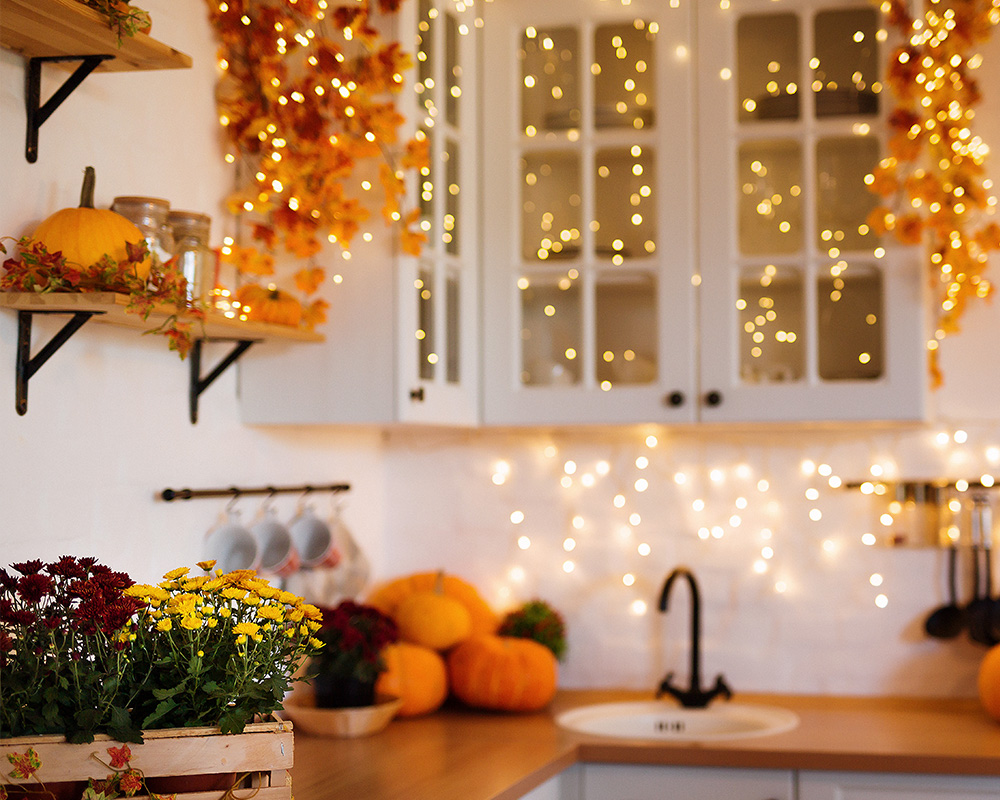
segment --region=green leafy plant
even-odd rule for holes
[[[119,48],[121,45],[124,37],[130,37],[140,32],[148,33],[151,26],[151,20],[148,12],[129,4],[128,0],[81,0],[84,4],[100,12],[108,18],[109,25],[117,37]]]
[[[518,609],[507,614],[501,623],[499,630],[500,635],[531,639],[538,642],[551,650],[558,660],[563,660],[567,647],[565,625],[561,615],[543,600],[536,599],[526,603]]]

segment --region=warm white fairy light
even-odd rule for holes
[[[526,578],[526,573],[523,567],[517,566],[510,568],[508,576],[511,581],[517,583],[523,583]]]
[[[747,498],[741,496],[736,498],[734,502],[735,507],[742,510],[747,508],[748,504]]]
[[[636,547],[637,553],[641,556],[646,556],[650,555],[651,551],[651,547],[647,542],[642,542]]]
[[[654,435],[648,435],[645,440],[646,446],[650,448],[655,448],[658,444],[658,438]]]
[[[983,474],[980,478],[980,482],[983,487],[989,488],[994,486],[995,481],[994,477],[990,474]]]
[[[864,545],[869,546],[873,546],[877,541],[875,535],[869,532],[867,532],[862,535],[861,540]]]
[[[630,573],[625,573],[622,577],[622,584],[627,587],[634,585],[636,579],[634,574]]]
[[[724,537],[725,531],[723,527],[719,525],[711,527],[710,531],[713,538],[720,539]]]
[[[968,433],[964,430],[956,430],[953,434],[953,439],[955,443],[960,444],[964,444],[968,439]]]
[[[567,460],[563,466],[563,470],[566,475],[573,475],[577,470],[577,464],[571,460]]]
[[[568,574],[573,572],[575,568],[575,564],[572,560],[568,560],[563,563],[562,568],[564,572]]]
[[[707,540],[711,535],[709,528],[703,526],[698,529],[697,534],[699,538],[703,540]]]
[[[759,574],[763,574],[767,572],[768,566],[766,562],[762,559],[758,559],[753,562],[752,568],[755,573]]]
[[[710,480],[714,483],[720,483],[724,480],[725,476],[723,470],[716,468],[711,470],[709,474]]]
[[[603,477],[609,474],[611,468],[609,462],[605,460],[602,460],[597,462],[595,466],[595,470],[597,474]]]
[[[811,521],[817,522],[822,519],[822,511],[818,508],[812,508],[809,512],[809,517]]]
[[[940,446],[944,446],[948,444],[951,438],[948,433],[944,432],[939,432],[935,438],[936,443]]]
[[[520,536],[517,541],[517,544],[520,550],[525,550],[529,549],[531,545],[531,541],[529,537],[525,536]]]
[[[679,485],[683,485],[687,482],[687,477],[685,473],[681,472],[676,472],[673,476],[673,480],[675,484]]]
[[[800,466],[801,470],[804,475],[809,476],[815,473],[816,469],[816,465],[814,461],[807,459],[802,461]]]
[[[882,477],[884,473],[884,469],[882,465],[877,463],[875,463],[870,466],[869,471],[872,476],[877,478]]]
[[[562,546],[564,551],[569,552],[575,549],[576,545],[577,545],[576,540],[571,537],[568,537],[563,541]]]
[[[757,484],[757,488],[759,492],[766,492],[769,490],[770,486],[769,482],[765,479],[760,479]]]
[[[824,477],[829,477],[832,473],[832,467],[828,464],[825,463],[818,465],[817,470],[818,474]]]
[[[960,492],[964,492],[968,490],[969,486],[968,481],[964,479],[956,480],[955,485],[956,490]]]
[[[649,484],[647,480],[643,478],[635,480],[634,487],[635,491],[640,493],[645,492],[648,488]]]
[[[525,517],[524,513],[520,510],[516,510],[510,513],[509,519],[514,525],[520,524],[524,521]]]
[[[623,508],[626,502],[625,496],[621,494],[617,494],[613,499],[613,505],[617,508]]]
[[[883,608],[887,607],[888,603],[888,597],[884,594],[880,593],[875,597],[874,601],[875,605],[879,608]]]
[[[560,479],[560,483],[563,488],[568,488],[572,487],[573,483],[572,478],[568,476],[564,476]]]
[[[883,576],[879,573],[872,573],[869,578],[869,583],[874,587],[880,587],[883,583]]]
[[[705,508],[705,501],[700,498],[693,500],[691,505],[692,509],[696,512],[702,512]]]
[[[788,588],[787,582],[783,580],[775,581],[774,588],[775,592],[781,594],[786,592]]]
[[[839,476],[833,475],[828,480],[828,485],[833,489],[840,488],[842,484],[842,480]]]
[[[805,495],[806,499],[813,501],[817,500],[819,496],[818,490],[812,487],[811,487],[806,490]]]
[[[630,525],[634,526],[638,526],[641,522],[641,517],[638,513],[634,512],[629,515],[628,520]]]
[[[648,609],[648,606],[646,602],[640,599],[636,599],[629,606],[631,613],[636,616],[642,616],[646,614]]]
[[[644,456],[639,456],[635,461],[636,468],[642,470],[646,469],[649,465],[649,459]]]
[[[583,528],[585,524],[585,521],[583,517],[579,515],[576,515],[572,518],[571,523],[573,528],[579,530]]]

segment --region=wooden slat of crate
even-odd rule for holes
[[[146,777],[164,777],[239,772],[271,772],[290,769],[293,764],[293,735],[291,723],[285,721],[249,725],[242,734],[225,735],[212,728],[171,729],[144,732],[144,744],[130,744],[131,766],[142,771]],[[44,782],[64,782],[106,777],[111,758],[107,748],[122,745],[106,736],[98,736],[91,744],[67,744],[62,736],[40,736],[0,740],[0,757],[5,759],[8,753],[25,753],[30,746],[38,754],[42,767],[35,777]],[[29,782],[13,779],[14,783]]]

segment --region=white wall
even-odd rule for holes
[[[381,577],[443,566],[476,582],[499,608],[537,594],[564,611],[570,627],[570,656],[563,668],[564,684],[653,686],[668,669],[686,670],[686,600],[681,592],[664,618],[653,609],[664,575],[677,563],[695,568],[704,593],[705,680],[724,671],[735,690],[971,695],[980,649],[961,640],[944,644],[922,638],[920,620],[943,596],[943,559],[937,551],[865,548],[859,535],[877,525],[878,506],[859,494],[833,489],[801,469],[804,459],[827,464],[846,481],[864,477],[874,462],[900,477],[973,476],[1000,468],[992,447],[1000,447],[1000,371],[989,345],[1000,332],[997,307],[985,305],[970,312],[965,335],[944,345],[946,379],[933,423],[913,429],[721,429],[657,430],[658,446],[649,449],[645,430],[441,432],[331,427],[253,427],[240,424],[235,372],[227,373],[203,395],[198,426],[186,421],[187,367],[158,340],[89,323],[31,380],[27,416],[13,412],[16,315],[0,311],[0,562],[89,553],[143,581],[200,557],[202,536],[221,510],[222,502],[161,503],[152,498],[163,487],[350,481],[345,517]],[[38,164],[23,160],[23,71],[19,57],[0,51],[0,229],[19,236],[52,211],[76,203],[83,166],[98,168],[97,203],[107,205],[117,194],[149,194],[213,216],[213,242],[230,230],[219,205],[233,179],[221,159],[212,99],[215,48],[199,0],[148,0],[156,36],[195,57],[193,70],[91,76],[42,129]],[[1000,142],[1000,93],[987,84],[979,122],[988,141]],[[967,443],[938,445],[935,436],[961,428],[970,432]],[[763,575],[752,569],[766,543],[775,550]],[[36,343],[59,327],[56,320],[36,320]],[[723,538],[698,539],[698,527],[722,526]],[[561,485],[567,459],[579,465],[569,489]],[[499,460],[509,464],[509,476],[499,485],[492,480]],[[289,516],[295,498],[283,498],[278,505]],[[562,548],[571,532],[578,544],[571,553]],[[650,482],[645,493],[633,488],[639,476]],[[874,572],[885,578],[878,589],[868,582]],[[889,599],[884,610],[874,603],[879,592]],[[627,499],[621,510],[612,501],[620,491]],[[993,44],[987,69],[1000,62]],[[635,575],[634,587],[621,583],[625,572]],[[612,468],[606,477],[596,471],[603,460]],[[523,534],[532,540],[526,551],[516,543]],[[511,523],[512,511],[523,511],[523,523]],[[635,613],[634,601],[647,603],[647,613]],[[642,519],[624,529],[632,512]]]

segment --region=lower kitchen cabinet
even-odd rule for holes
[[[794,800],[794,773],[790,771],[754,769],[586,764],[582,768],[582,792],[579,800],[721,800]]]
[[[800,772],[798,800],[994,800],[1000,796],[1000,778],[943,775],[823,772]]]

